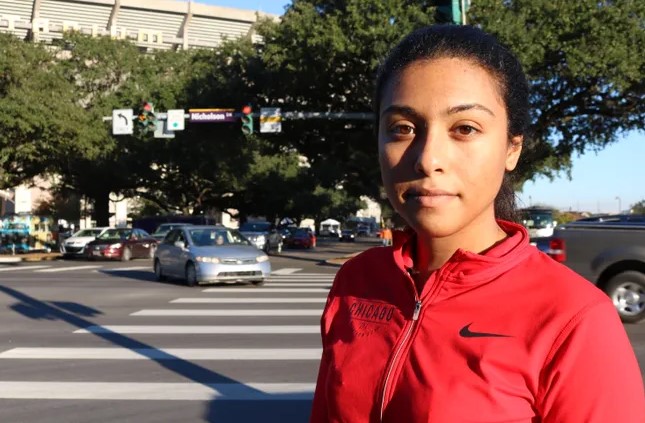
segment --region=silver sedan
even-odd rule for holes
[[[184,279],[189,286],[210,283],[247,281],[257,285],[262,284],[272,271],[268,256],[254,246],[236,230],[230,229],[223,226],[187,226],[171,230],[158,246],[154,256],[154,269],[157,279],[176,278]]]

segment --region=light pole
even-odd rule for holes
[[[620,214],[622,210],[621,202],[621,198],[618,196],[615,197],[615,198],[618,202],[618,213]]]

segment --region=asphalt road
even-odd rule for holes
[[[320,353],[318,318],[337,268],[320,261],[366,249],[375,243],[332,243],[322,240],[315,251],[287,250],[271,257],[273,275],[263,288],[243,284],[209,287],[188,288],[180,282],[156,282],[152,273],[150,260],[136,260],[128,263],[71,261],[38,262],[0,268],[0,422],[46,423],[93,422],[270,422],[291,423],[307,421]],[[641,365],[645,369],[645,324],[626,326]]]

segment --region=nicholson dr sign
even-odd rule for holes
[[[190,117],[189,118],[190,122],[200,123],[201,122],[234,122],[236,119],[234,114],[235,110],[233,109],[190,109],[189,112]]]

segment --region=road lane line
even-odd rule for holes
[[[188,297],[180,298],[170,301],[170,303],[191,303],[200,304],[198,303],[207,304],[277,304],[302,303],[319,303],[323,304],[327,301],[325,297],[314,298],[310,297],[304,298],[248,298],[210,298],[198,297],[194,298]]]
[[[14,266],[10,268],[0,268],[0,272],[16,271],[25,270],[31,270],[49,268],[52,266],[36,265],[34,266]]]
[[[1,381],[0,386],[0,399],[48,399],[71,400],[166,400],[189,401],[228,400],[290,400],[311,400],[316,385],[312,383],[246,383],[212,384],[190,383],[149,383],[133,382],[129,383],[115,382],[58,382],[36,381],[25,382],[15,381]]]
[[[84,334],[93,333],[107,334],[111,333],[120,334],[320,334],[320,325],[273,325],[245,326],[241,325],[223,326],[201,326],[179,325],[108,325],[106,326],[90,326],[86,328],[75,330],[74,333]]]
[[[38,270],[33,271],[36,273],[44,273],[59,272],[76,270],[80,270],[95,269],[100,268],[103,266],[87,265],[85,266],[61,267]]]
[[[268,287],[264,288],[251,287],[245,288],[230,288],[223,287],[219,288],[208,288],[201,291],[207,293],[211,292],[224,293],[289,293],[329,293],[329,289],[321,288],[272,288]]]
[[[0,359],[40,359],[45,360],[68,359],[91,360],[143,360],[147,359],[162,360],[252,360],[257,361],[280,360],[319,360],[323,350],[319,348],[290,348],[286,349],[274,348],[246,348],[242,349],[210,348],[203,349],[197,348],[169,348],[159,349],[149,348],[139,349],[117,348],[16,348],[0,353]]]
[[[331,281],[325,283],[307,282],[298,283],[300,282],[279,283],[281,282],[275,283],[268,281],[267,284],[268,287],[315,287],[327,287],[327,288],[331,287],[332,283]]]
[[[299,270],[303,270],[300,268],[281,268],[283,269],[276,270],[272,272],[272,274],[279,275],[287,275],[292,274],[299,271]]]
[[[176,317],[201,316],[224,317],[304,317],[309,316],[320,317],[322,313],[322,309],[249,309],[242,310],[238,309],[226,309],[222,310],[212,309],[145,309],[131,313],[130,316],[172,316]]]
[[[102,271],[109,272],[114,271],[114,272],[118,271],[122,271],[143,270],[150,270],[152,273],[153,269],[151,265],[149,266],[135,266],[131,267],[113,268],[109,268],[101,269]]]

